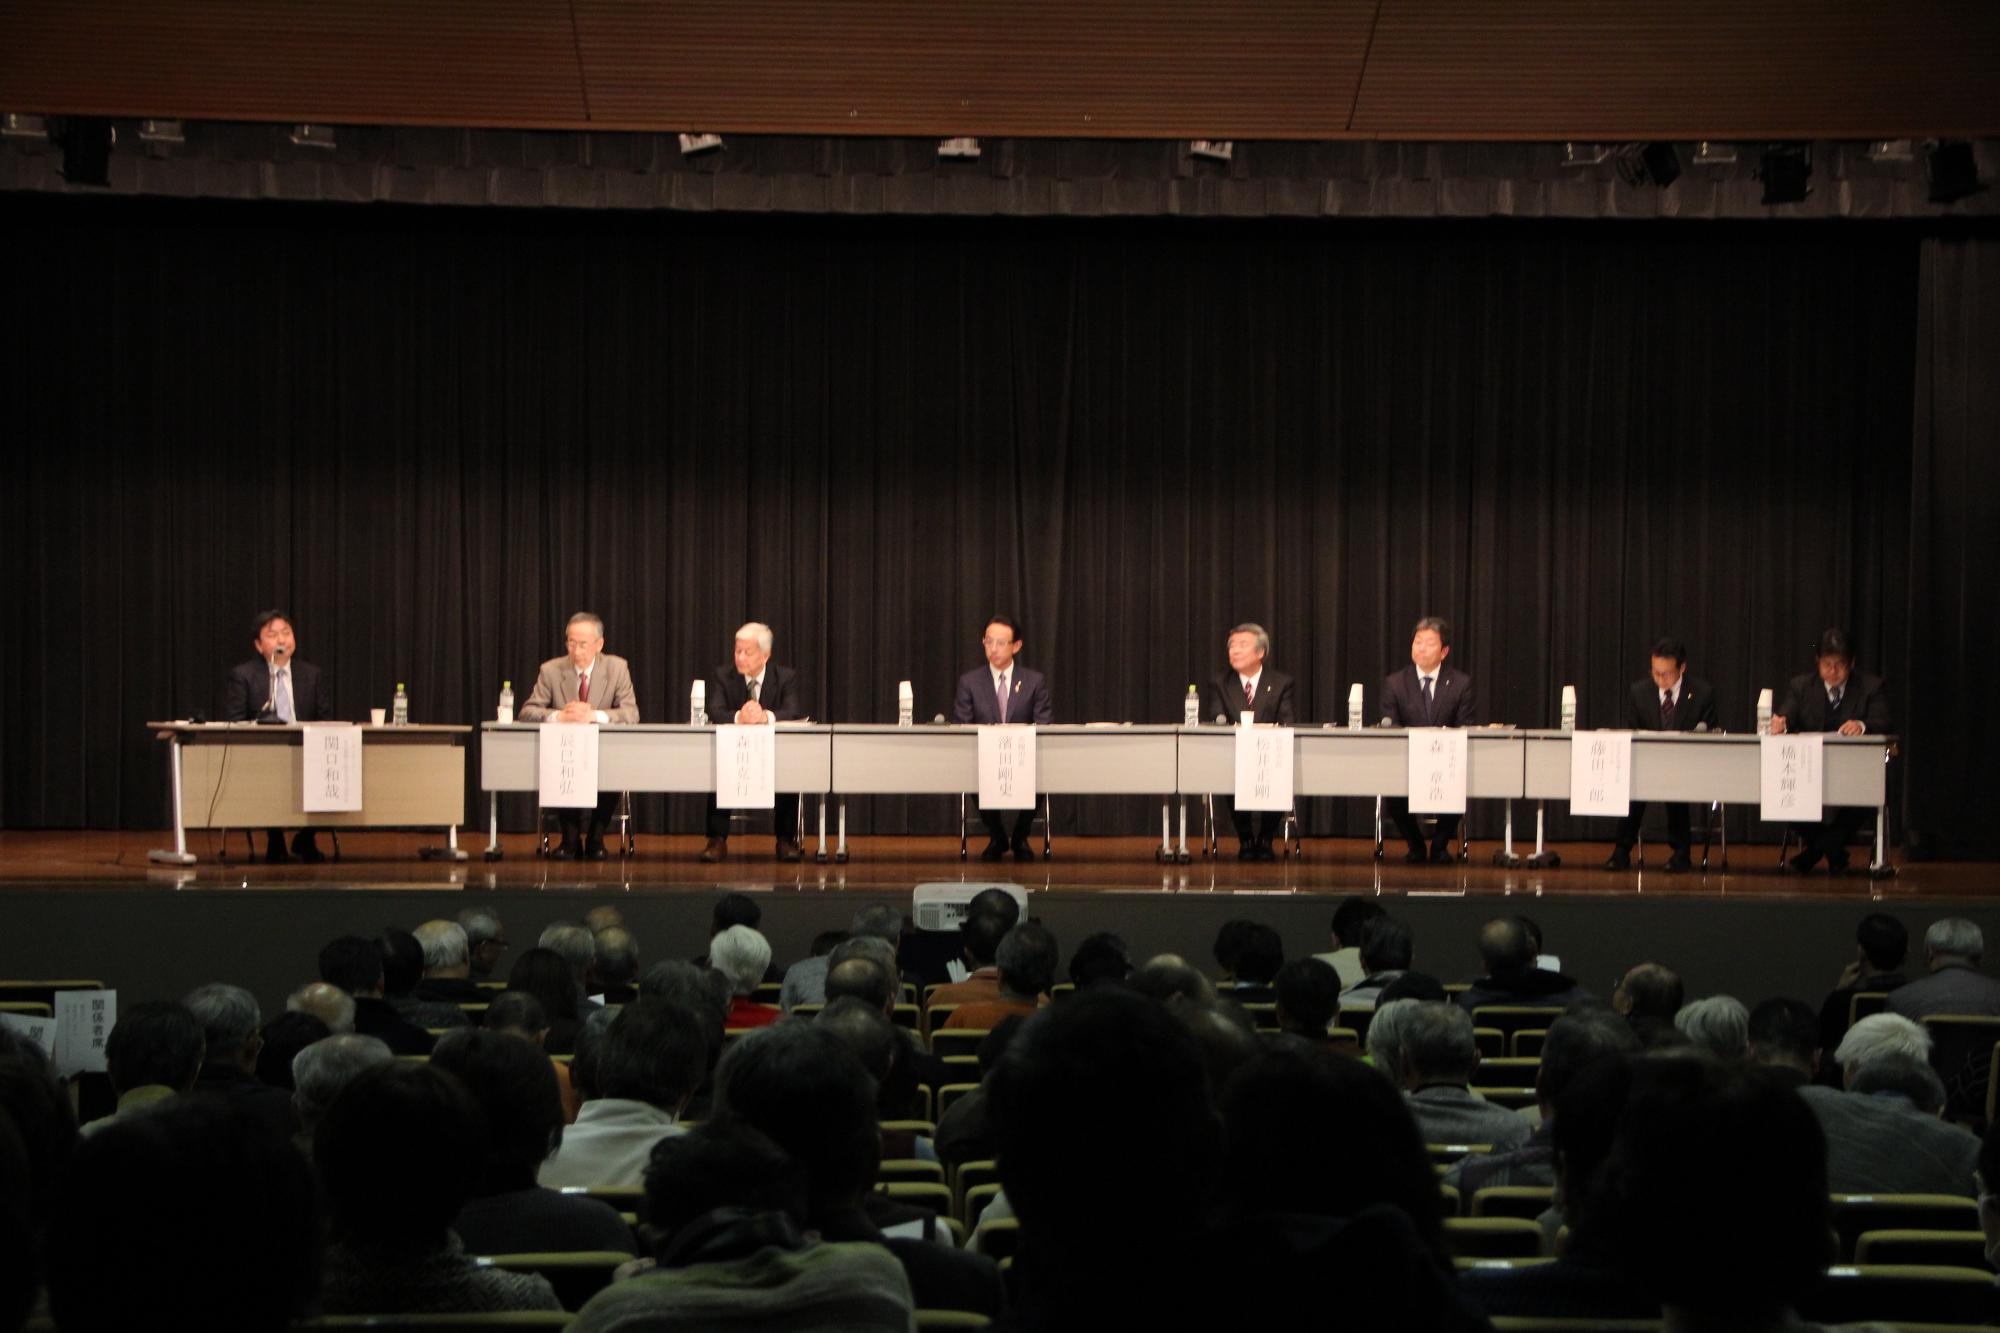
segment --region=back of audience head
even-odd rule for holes
[[[1556,1202],[1572,1232],[1570,1253],[1576,1257],[1604,1260],[1597,1234],[1596,1190],[1602,1165],[1609,1156],[1639,1060],[1629,1053],[1586,1062],[1552,1094],[1553,1115],[1548,1124],[1556,1186]]]
[[[465,928],[456,921],[436,919],[419,924],[412,933],[422,950],[424,976],[429,977],[467,977],[470,972],[470,940]]]
[[[659,999],[677,1004],[695,1014],[702,1023],[714,1056],[719,1055],[730,1007],[730,986],[726,979],[712,969],[679,960],[669,960],[650,966],[644,974],[639,988],[642,999]]]
[[[860,1062],[879,1087],[886,1082],[897,1057],[900,1039],[879,1008],[856,996],[830,1000],[813,1022],[836,1037]]]
[[[1687,1312],[1744,1326],[1778,1319],[1822,1277],[1831,1248],[1825,1140],[1816,1115],[1788,1084],[1767,1068],[1697,1057],[1638,1061],[1609,1159],[1603,1165],[1594,1215],[1621,1272],[1668,1306],[1669,1327]]]
[[[1148,998],[1164,1002],[1211,1000],[1215,997],[1215,988],[1207,977],[1175,955],[1166,954],[1155,957],[1129,976],[1129,985],[1133,991]]]
[[[1773,997],[1762,1002],[1749,1014],[1747,1031],[1749,1059],[1758,1064],[1789,1068],[1802,1073],[1809,1078],[1818,1072],[1820,1033],[1817,1011],[1803,1001],[1784,997]]]
[[[834,948],[851,938],[850,932],[846,930],[834,929],[819,932],[814,936],[809,949],[809,956],[813,958],[823,957],[831,953]]]
[[[549,1025],[543,1007],[534,996],[522,991],[502,991],[494,994],[484,1015],[483,1026],[490,1031],[508,1032],[529,1038],[539,1044],[546,1035]]]
[[[1640,1045],[1629,1024],[1611,1009],[1596,1005],[1573,1008],[1552,1022],[1545,1036],[1536,1077],[1537,1098],[1546,1119],[1554,1120],[1554,1109],[1559,1103],[1565,1088],[1587,1068],[1604,1060],[1636,1053]]]
[[[1644,962],[1629,969],[1612,992],[1612,1006],[1634,1023],[1649,1021],[1671,1023],[1686,1003],[1683,981],[1676,972],[1658,963]]]
[[[353,995],[327,980],[308,984],[291,993],[287,999],[287,1012],[306,1014],[317,1018],[334,1034],[351,1033],[354,1027],[355,1005]]]
[[[1075,988],[1081,990],[1100,981],[1123,982],[1129,977],[1133,969],[1130,949],[1120,936],[1107,932],[1098,932],[1084,938],[1072,952],[1067,969],[1068,978]]]
[[[1517,913],[1512,919],[1518,923],[1526,933],[1532,954],[1538,957],[1545,952],[1543,930],[1533,918]]]
[[[1418,1002],[1401,1020],[1399,1042],[1405,1085],[1414,1088],[1431,1084],[1460,1085],[1468,1083],[1479,1058],[1470,1014],[1455,1003]]]
[[[1408,922],[1384,913],[1368,920],[1361,928],[1359,959],[1365,975],[1372,976],[1387,972],[1404,972],[1412,966],[1414,955],[1413,934]]]
[[[568,962],[555,951],[540,946],[523,951],[516,959],[507,977],[507,990],[529,993],[540,1003],[549,1022],[574,1021],[579,1017],[580,985]]]
[[[675,1242],[689,1226],[722,1209],[761,1214],[780,1214],[798,1226],[807,1222],[808,1210],[805,1173],[787,1153],[763,1133],[739,1118],[706,1121],[684,1135],[667,1136],[655,1144],[645,1175],[648,1219],[660,1240],[657,1257],[665,1267],[689,1263],[688,1245]]]
[[[1398,1000],[1414,1000],[1444,1002],[1452,998],[1441,981],[1429,975],[1413,971],[1407,971],[1385,986],[1377,998],[1377,1007]]]
[[[334,1034],[325,1023],[309,1013],[288,1012],[274,1018],[264,1026],[256,1063],[256,1078],[262,1083],[289,1091],[293,1090],[292,1062],[301,1050]]]
[[[1282,939],[1276,930],[1261,922],[1239,920],[1225,923],[1215,945],[1215,956],[1227,975],[1240,983],[1259,986],[1269,986],[1284,963]]]
[[[553,1149],[565,1118],[559,1088],[552,1064],[537,1046],[516,1034],[460,1027],[441,1036],[430,1062],[459,1078],[481,1110],[485,1131],[485,1164],[480,1187],[482,1194],[529,1188],[534,1183],[536,1170]]]
[[[1230,1208],[1238,1214],[1287,1213],[1348,1217],[1372,1205],[1389,1204],[1406,1213],[1441,1264],[1449,1264],[1435,1173],[1415,1122],[1391,1083],[1357,1061],[1304,1042],[1281,1038],[1238,1069],[1220,1091],[1219,1106],[1227,1138],[1226,1194]]]
[[[861,934],[852,936],[834,948],[828,956],[829,975],[846,963],[859,960],[872,963],[896,986],[900,986],[896,951],[893,945],[879,935]]]
[[[610,925],[596,932],[593,938],[596,980],[606,986],[630,986],[639,974],[640,954],[637,939],[624,925]]]
[[[48,1289],[52,1314],[64,1331],[183,1327],[230,1330],[281,1330],[309,1312],[316,1292],[319,1218],[310,1169],[284,1136],[222,1099],[176,1099],[141,1116],[122,1118],[79,1146],[53,1220],[48,1249]],[[227,1282],[221,1290],[203,1277]]]
[[[1274,981],[1277,1018],[1281,1030],[1307,1036],[1314,1040],[1324,1040],[1328,1029],[1339,1008],[1340,978],[1332,967],[1317,957],[1307,956],[1290,960],[1281,968]]]
[[[1440,1002],[1412,999],[1397,999],[1379,1003],[1373,1014],[1367,1031],[1366,1044],[1368,1054],[1375,1066],[1399,1088],[1407,1084],[1407,1069],[1404,1047],[1406,1033],[1414,1024],[1417,1013],[1422,1006]]]
[[[293,1103],[303,1129],[309,1132],[343,1089],[365,1070],[392,1061],[392,1053],[382,1038],[344,1033],[307,1046],[292,1058]]]
[[[1748,1011],[1740,1001],[1729,995],[1715,995],[1696,1000],[1682,1007],[1674,1016],[1674,1024],[1696,1047],[1723,1059],[1741,1059],[1746,1055],[1748,1043]]]
[[[711,938],[734,926],[740,925],[756,929],[761,923],[761,908],[755,899],[744,893],[732,891],[723,895],[712,908],[710,927]]]
[[[1835,1063],[1842,1069],[1844,1082],[1850,1086],[1858,1070],[1875,1059],[1887,1055],[1902,1055],[1921,1061],[1929,1060],[1932,1041],[1928,1032],[1920,1023],[1896,1014],[1878,1013],[1863,1018],[1854,1024],[1843,1037],[1834,1054]]]
[[[885,1014],[898,997],[898,987],[893,977],[876,962],[866,957],[851,957],[830,968],[825,983],[826,1002],[829,1007],[843,1000],[852,999],[866,1005],[878,1015]]]
[[[1893,974],[1901,967],[1907,957],[1909,940],[1907,928],[1896,917],[1883,913],[1871,913],[1863,917],[1857,928],[1856,937],[1858,952],[1866,974],[1882,975]]]
[[[37,1231],[46,1224],[78,1139],[78,1125],[66,1091],[57,1077],[50,1061],[38,1045],[0,1027],[0,1112],[8,1116],[21,1142],[29,1175],[19,1199],[25,1203],[28,1224]]]
[[[1168,1013],[1190,1033],[1201,1053],[1209,1088],[1218,1089],[1236,1069],[1251,1058],[1259,1048],[1260,1038],[1253,1021],[1240,1005],[1219,997],[1205,1000],[1185,1000],[1169,1006]]]
[[[593,1087],[598,1097],[645,1102],[671,1113],[678,1113],[700,1085],[706,1070],[707,1045],[698,1017],[684,1007],[661,1001],[645,1001],[623,1007],[611,1022],[597,1053]]]
[[[1904,1054],[1884,1053],[1860,1065],[1848,1086],[1849,1091],[1863,1095],[1891,1093],[1907,1098],[1916,1109],[1933,1116],[1941,1116],[1945,1110],[1946,1092],[1942,1079],[1928,1062]]]
[[[582,923],[584,927],[594,936],[610,928],[624,925],[624,920],[621,909],[612,904],[601,904],[591,908],[585,912]]]
[[[210,983],[187,993],[181,1002],[203,1027],[205,1047],[204,1066],[230,1066],[248,1071],[254,1069],[256,1054],[261,1042],[262,1015],[255,997],[243,987],[225,983]]]
[[[1933,969],[1949,963],[1975,965],[1983,958],[1983,933],[1977,924],[1965,918],[1943,918],[1931,924],[1925,935],[1926,958]]]
[[[772,956],[771,946],[764,936],[752,927],[735,924],[715,936],[710,941],[710,964],[728,979],[734,996],[749,996],[763,981]]]
[[[1018,917],[1018,907],[1012,914],[974,906],[961,921],[959,928],[962,950],[966,961],[975,969],[993,966],[1000,943],[1013,927]],[[1012,897],[1007,897],[1008,907],[1014,907]]]
[[[382,947],[378,941],[356,936],[347,936],[331,941],[318,954],[318,967],[321,981],[345,991],[351,997],[380,997],[384,992],[384,960]]]
[[[119,1015],[106,1042],[107,1073],[114,1090],[121,1095],[143,1086],[165,1086],[182,1093],[192,1089],[204,1061],[205,1037],[200,1023],[184,1004],[170,1001],[148,1001],[133,1005]]]
[[[1487,975],[1494,976],[1533,969],[1538,952],[1534,938],[1521,918],[1511,916],[1491,919],[1482,926],[1478,938],[1478,947]]]
[[[598,1079],[599,1060],[609,1028],[623,1009],[606,1007],[593,1011],[579,1025],[573,1047],[570,1068],[572,1090],[581,1101],[593,1100],[605,1095],[601,1090]]]
[[[1373,897],[1351,896],[1342,901],[1333,914],[1330,925],[1330,933],[1336,948],[1358,948],[1365,924],[1368,920],[1386,914],[1386,909]]]
[[[590,931],[573,921],[558,921],[544,929],[537,941],[537,949],[552,951],[561,958],[571,973],[581,995],[589,981],[595,978],[595,941]]]
[[[363,1070],[331,1101],[313,1132],[313,1157],[328,1205],[334,1238],[351,1244],[423,1251],[443,1245],[453,1220],[473,1195],[483,1170],[483,1127],[480,1112],[462,1083],[439,1067],[390,1061]]]
[[[715,1106],[718,1119],[738,1119],[767,1135],[799,1165],[806,1175],[812,1214],[857,1203],[873,1183],[881,1153],[874,1078],[844,1042],[818,1023],[786,1023],[768,1027],[739,1038],[725,1054],[716,1074]]]
[[[850,923],[850,938],[871,937],[885,941],[893,948],[901,942],[905,921],[903,914],[896,906],[885,903],[876,903],[864,907],[855,914]]]
[[[492,977],[507,946],[503,925],[497,914],[488,908],[469,908],[457,913],[457,920],[466,932],[471,975],[484,979]]]
[[[1055,937],[1045,928],[1033,921],[1023,921],[1016,925],[1001,942],[995,956],[1003,991],[1019,997],[1034,997],[1048,993],[1054,984],[1058,962],[1058,947]]]
[[[383,983],[385,996],[397,997],[409,995],[421,980],[424,969],[424,950],[412,934],[397,927],[388,927],[378,939],[383,955]]]

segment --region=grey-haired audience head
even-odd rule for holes
[[[1935,922],[1926,930],[1925,947],[1930,966],[1934,969],[1947,964],[1977,964],[1984,955],[1983,934],[1978,924],[1963,918],[1945,918]]]
[[[1471,1016],[1455,1003],[1424,1002],[1404,1018],[1400,1037],[1403,1068],[1408,1086],[1415,1087],[1431,1083],[1466,1084],[1479,1061]]]
[[[262,1023],[261,1012],[255,997],[243,987],[225,983],[212,983],[188,992],[181,1002],[203,1027],[206,1046],[205,1065],[237,1067],[253,1073]]]
[[[294,1103],[302,1127],[308,1134],[338,1093],[367,1068],[390,1061],[393,1057],[388,1045],[378,1037],[348,1034],[330,1037],[306,1047],[293,1059]]]
[[[1948,1097],[1943,1082],[1929,1062],[1905,1054],[1885,1053],[1859,1065],[1848,1083],[1848,1091],[1860,1095],[1895,1094],[1905,1097],[1919,1110],[1931,1115],[1942,1115]]]
[[[1834,1059],[1842,1071],[1845,1085],[1851,1088],[1858,1073],[1870,1063],[1887,1056],[1900,1056],[1919,1061],[1929,1061],[1932,1043],[1929,1032],[1920,1024],[1904,1016],[1888,1013],[1877,1013],[1863,1018],[1850,1027],[1835,1050]]]
[[[640,956],[638,941],[626,927],[620,924],[599,929],[594,936],[596,979],[606,986],[624,986],[632,984],[639,972]]]
[[[772,958],[771,945],[760,932],[750,926],[734,925],[711,938],[709,955],[711,966],[727,977],[736,996],[749,996],[763,980]]]
[[[497,914],[489,908],[467,908],[458,914],[457,919],[466,932],[468,943],[470,975],[479,980],[492,980],[507,946],[503,924]]]
[[[900,910],[890,904],[871,904],[857,912],[852,919],[849,933],[854,937],[874,937],[887,941],[893,946],[901,941],[904,924],[904,916]]]
[[[1436,1002],[1410,999],[1389,1001],[1378,1005],[1368,1026],[1367,1045],[1369,1054],[1378,1068],[1400,1087],[1407,1084],[1407,1069],[1404,1051],[1405,1037],[1421,1007]]]
[[[1747,1055],[1749,1019],[1748,1009],[1738,1000],[1729,995],[1715,995],[1696,1000],[1682,1007],[1674,1016],[1674,1025],[1696,1047],[1723,1059],[1742,1059]]]
[[[851,960],[858,959],[872,962],[892,978],[898,975],[896,947],[888,940],[878,935],[862,934],[855,935],[835,946],[828,956],[829,971]]]
[[[574,922],[558,922],[546,928],[538,939],[537,946],[555,952],[569,967],[580,988],[585,987],[592,976],[592,967],[595,960],[595,944],[591,933],[583,926]]]
[[[424,976],[428,978],[463,978],[470,973],[470,950],[469,937],[464,927],[459,922],[438,919],[424,922],[411,931],[423,951]]]
[[[719,1053],[730,1006],[728,982],[712,969],[681,960],[667,960],[653,965],[644,973],[640,986],[641,999],[659,999],[682,1005],[696,1014],[704,1023],[712,1053]]]
[[[356,1008],[354,998],[338,986],[325,982],[314,982],[300,988],[287,997],[287,1011],[308,1014],[318,1018],[336,1035],[352,1033],[354,1026]]]

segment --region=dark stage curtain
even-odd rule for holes
[[[9,826],[157,827],[165,816],[163,761],[141,722],[216,707],[224,669],[247,656],[251,612],[285,605],[348,718],[409,682],[416,720],[488,718],[503,676],[523,695],[574,608],[601,612],[651,719],[684,718],[688,682],[725,656],[737,622],[769,620],[817,718],[891,721],[898,678],[914,681],[920,718],[944,711],[990,611],[1023,617],[1027,663],[1050,671],[1059,720],[1177,721],[1186,685],[1219,671],[1227,627],[1255,619],[1273,632],[1272,666],[1298,675],[1305,719],[1344,720],[1346,690],[1407,660],[1409,623],[1426,611],[1450,616],[1487,720],[1550,725],[1562,684],[1579,686],[1583,725],[1610,725],[1656,634],[1681,634],[1734,730],[1749,727],[1755,693],[1809,667],[1808,644],[1829,623],[1852,625],[1870,665],[1939,699],[1978,699],[1982,657],[1929,649],[1949,620],[1970,649],[1986,622],[1953,618],[1981,575],[1927,544],[1945,518],[1991,550],[1990,395],[1981,430],[1937,423],[1964,334],[1993,347],[1993,297],[1953,292],[1952,258],[1912,226],[1884,224],[1440,224],[866,221],[13,198],[0,217],[10,252],[0,372],[10,450],[4,501],[6,647],[0,649],[0,821]],[[1913,711],[1909,766],[1960,847],[1978,829],[1956,708]],[[858,829],[944,829],[945,802],[882,800],[856,807]],[[1127,833],[1151,827],[1140,801],[1069,803],[1058,828]],[[1362,804],[1319,802],[1309,832],[1362,832]],[[646,801],[647,826],[692,830],[693,806]],[[1912,388],[1921,345],[1941,389]]]

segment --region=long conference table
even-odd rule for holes
[[[779,724],[774,739],[775,791],[819,796],[816,859],[847,861],[846,797],[865,795],[959,795],[978,791],[978,727],[953,725]],[[1232,795],[1235,782],[1235,727],[1110,724],[1036,727],[1037,795],[1150,796],[1161,800],[1160,860],[1189,861],[1186,799]],[[1754,734],[1633,732],[1631,800],[1756,804],[1762,787],[1759,737]],[[1467,800],[1501,800],[1505,810],[1503,858],[1514,859],[1513,801],[1538,801],[1537,852],[1542,852],[1540,804],[1570,797],[1570,748],[1575,732],[1476,727],[1467,733]],[[1294,797],[1407,797],[1407,729],[1295,728]],[[715,791],[714,727],[671,724],[602,727],[598,778],[600,790],[696,794]],[[1873,808],[1877,817],[1872,872],[1886,874],[1886,761],[1895,749],[1893,736],[1824,737],[1824,804]],[[498,797],[503,792],[537,792],[540,725],[487,723],[482,727],[481,786],[489,794],[489,858],[499,854]],[[837,804],[836,844],[828,853],[828,800]],[[1179,805],[1178,841],[1170,824],[1175,802]],[[1205,840],[1213,848],[1213,818]]]

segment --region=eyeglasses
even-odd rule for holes
[[[981,640],[983,646],[990,648],[998,648],[1011,646],[1016,641],[1010,638],[1004,640],[988,637]]]
[[[595,643],[596,639],[566,639],[566,647],[573,649],[584,647],[588,647]]]

